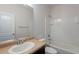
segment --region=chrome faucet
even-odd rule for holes
[[[16,43],[17,45],[25,43],[24,42],[24,40],[20,39],[20,40],[16,38],[16,34],[14,33],[11,34],[13,35],[15,40],[16,40]],[[15,30],[15,32],[16,32],[16,31]]]
[[[16,41],[17,45],[23,44],[24,42],[24,40],[18,40]]]

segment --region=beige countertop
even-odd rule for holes
[[[38,39],[32,39],[25,41],[27,42],[31,42],[35,43],[35,47],[29,50],[28,51],[28,52],[23,53],[25,54],[29,54],[33,53],[38,50],[45,45],[45,42],[37,40]],[[9,54],[8,51],[8,49],[14,45],[15,44],[11,45],[10,45],[3,47],[0,48],[0,54]]]

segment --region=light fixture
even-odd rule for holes
[[[55,22],[62,22],[62,19],[58,18],[59,19],[55,19]]]
[[[32,4],[24,4],[24,6],[29,5],[27,6],[33,7]]]

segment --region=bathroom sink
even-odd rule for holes
[[[15,54],[27,52],[29,50],[35,47],[35,44],[32,42],[25,42],[25,43],[17,45],[12,46],[8,51],[10,53]]]

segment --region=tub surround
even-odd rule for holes
[[[35,43],[35,47],[31,49],[24,53],[25,54],[29,53],[29,54],[33,53],[37,51],[46,44],[44,43],[46,42],[40,41],[37,39],[33,37],[25,37],[23,38],[19,38],[24,40],[24,42],[31,42]],[[16,44],[16,41],[14,40],[9,40],[5,42],[1,42],[0,45],[0,54],[9,54],[8,51],[9,48]]]

